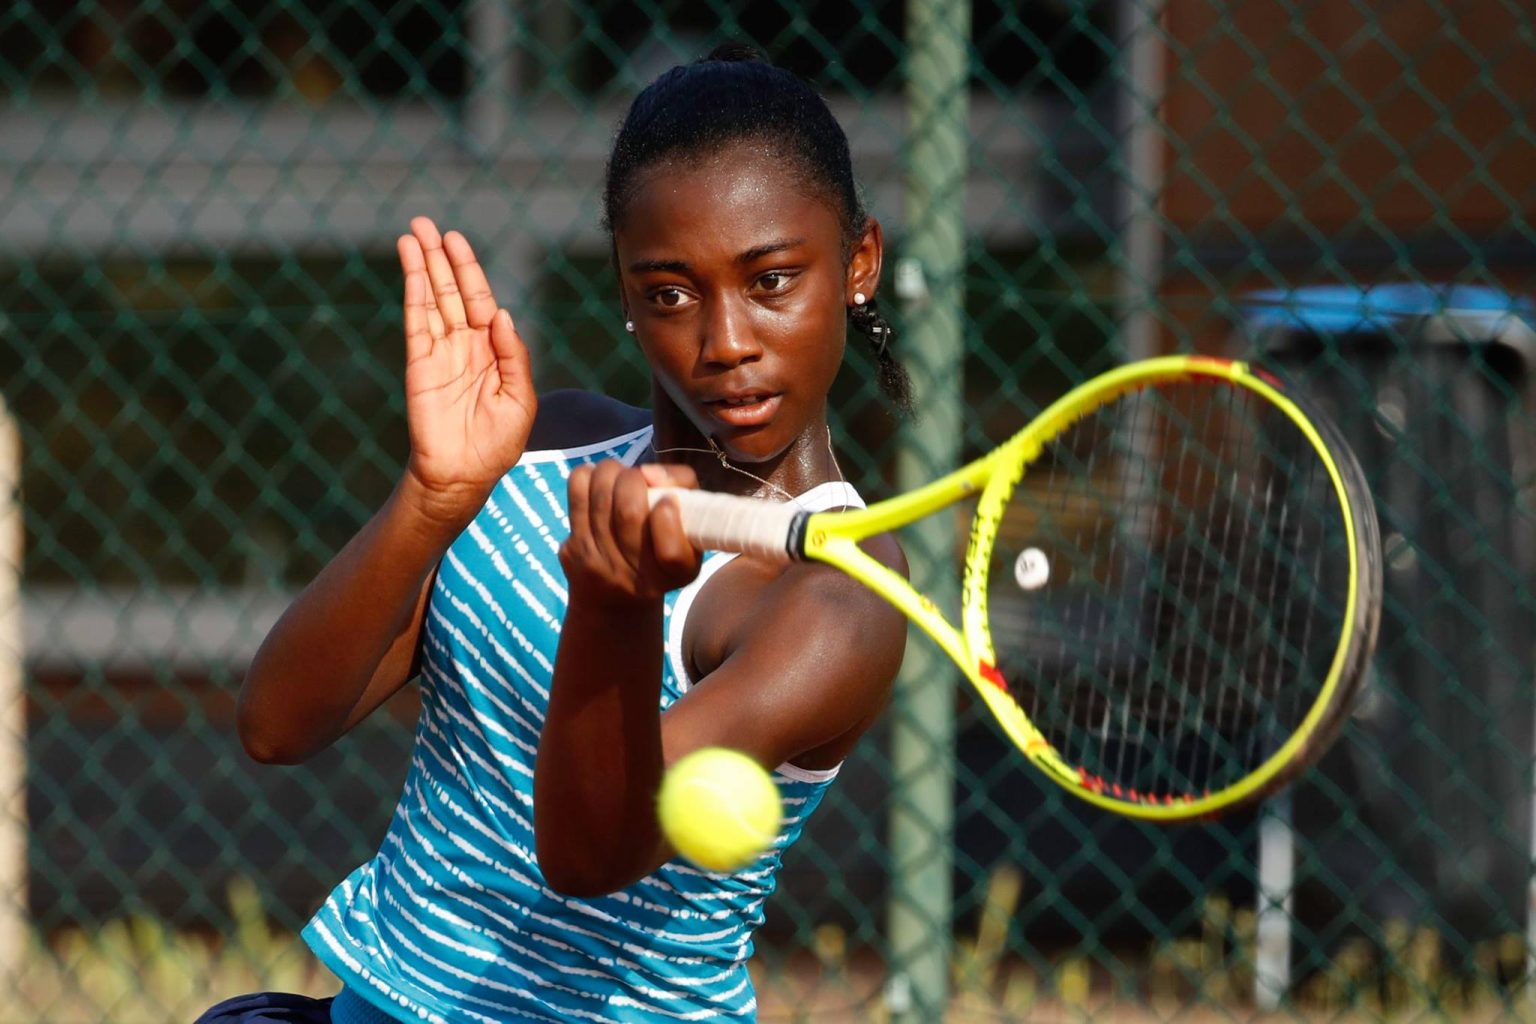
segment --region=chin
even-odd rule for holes
[[[794,439],[782,437],[770,424],[760,427],[713,434],[714,440],[733,462],[745,464],[758,464],[774,460],[788,450]]]

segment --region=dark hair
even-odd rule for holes
[[[744,140],[760,141],[772,147],[802,173],[805,183],[827,199],[840,220],[846,259],[869,221],[855,183],[846,135],[819,94],[798,75],[764,61],[750,46],[726,42],[695,63],[677,66],[659,76],[636,97],[614,140],[607,167],[603,201],[604,225],[612,234],[639,183],[640,172],[668,158],[705,156]],[[912,412],[911,380],[889,350],[894,334],[872,299],[863,306],[850,308],[850,320],[874,346],[880,390],[907,416]]]

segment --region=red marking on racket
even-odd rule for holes
[[[1009,692],[1005,679],[995,665],[984,661],[980,661],[978,667],[979,674],[989,682],[1005,693]]]
[[[1195,800],[1194,796],[1186,794],[1175,795],[1170,793],[1160,794],[1148,792],[1144,793],[1134,789],[1128,789],[1091,773],[1079,765],[1077,772],[1080,783],[1084,788],[1096,793],[1103,793],[1107,792],[1117,798],[1140,804],[1170,806],[1177,802],[1191,803]]]

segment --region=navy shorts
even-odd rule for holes
[[[243,995],[226,1000],[209,1009],[198,1018],[195,1024],[332,1024],[331,1010],[332,998],[316,998],[294,994],[269,992]]]

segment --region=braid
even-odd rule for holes
[[[912,382],[908,371],[893,356],[891,348],[895,335],[894,330],[880,312],[877,301],[872,297],[862,304],[849,306],[849,317],[854,327],[867,336],[874,350],[877,366],[879,389],[894,406],[902,417],[911,420],[915,419],[915,409],[912,391]]]

